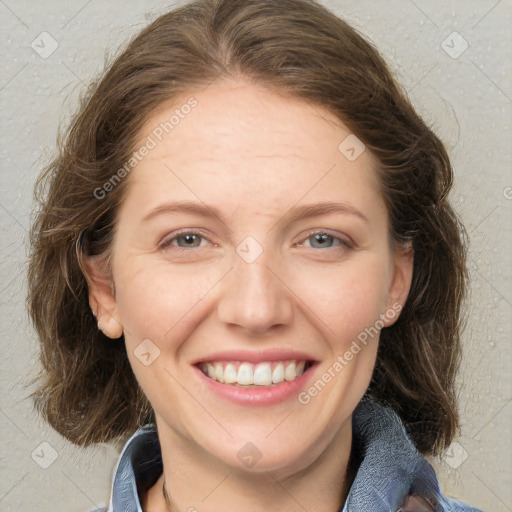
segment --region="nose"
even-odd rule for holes
[[[218,319],[226,324],[238,326],[250,334],[262,334],[279,325],[291,325],[293,314],[293,294],[290,284],[279,270],[279,265],[264,252],[254,261],[249,263],[236,255],[232,270],[223,281],[218,309]]]

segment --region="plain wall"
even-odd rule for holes
[[[455,170],[455,185],[451,197],[470,234],[471,294],[467,304],[469,320],[464,336],[464,360],[459,380],[462,420],[461,434],[450,450],[434,462],[445,493],[491,512],[512,511],[511,480],[510,385],[512,180],[510,163],[511,65],[510,39],[511,3],[505,0],[440,1],[398,0],[376,2],[333,0],[323,2],[369,37],[385,56],[419,111],[447,145]],[[106,503],[119,447],[101,446],[84,450],[75,447],[50,428],[33,411],[24,386],[34,372],[39,345],[25,313],[27,240],[34,182],[39,170],[54,150],[59,124],[65,125],[87,83],[103,68],[105,51],[113,51],[169,5],[157,0],[143,2],[50,0],[46,2],[5,0],[0,3],[2,73],[0,77],[1,126],[0,273],[2,338],[0,423],[2,430],[0,509],[6,511],[83,512]]]

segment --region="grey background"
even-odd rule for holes
[[[511,59],[510,38],[511,2],[506,0],[456,1],[393,0],[384,2],[332,0],[322,2],[357,27],[376,44],[393,68],[415,105],[448,146],[457,176],[452,198],[470,233],[471,296],[466,308],[470,319],[464,336],[464,364],[459,380],[462,417],[462,433],[444,456],[433,461],[445,492],[490,512],[512,511],[511,483],[511,389],[510,382],[511,286],[512,178],[510,170]],[[87,82],[103,69],[105,51],[115,53],[119,45],[168,7],[169,3],[157,1],[30,1],[0,0],[2,73],[0,77],[1,126],[0,271],[2,340],[0,424],[2,431],[0,475],[0,510],[5,511],[87,511],[106,502],[110,490],[111,474],[121,448],[103,445],[84,450],[71,445],[37,417],[23,387],[34,371],[38,345],[24,310],[26,280],[27,232],[29,226],[33,184],[38,171],[54,151],[58,126],[65,124]]]

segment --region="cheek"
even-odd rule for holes
[[[385,303],[386,298],[388,275],[387,262],[372,253],[331,268],[319,267],[315,271],[311,269],[296,274],[293,289],[306,307],[302,309],[314,320],[315,324],[324,332],[325,338],[339,345],[344,345],[350,342],[367,327],[373,325],[377,320]]]
[[[201,304],[225,273],[221,268],[196,265],[171,265],[166,262],[147,261],[143,256],[120,270],[116,276],[116,300],[123,323],[126,343],[133,348],[145,338],[154,339],[158,346],[165,340],[166,345],[172,345],[173,340],[181,341],[183,331],[200,308]]]
[[[165,410],[169,402],[178,403],[180,395],[178,387],[172,386],[174,369],[180,361],[182,354],[182,348],[196,325],[206,313],[204,309],[209,293],[225,272],[205,269],[199,269],[197,265],[171,266],[167,263],[159,263],[140,257],[135,265],[127,265],[117,275],[116,288],[117,302],[123,324],[125,341],[128,358],[137,380],[152,404],[158,410]],[[150,361],[142,359],[149,349]],[[165,394],[160,393],[163,389],[167,390]]]

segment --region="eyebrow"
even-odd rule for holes
[[[336,213],[340,214],[353,216],[369,224],[369,220],[364,214],[354,207],[346,203],[334,202],[326,202],[292,207],[289,212],[285,214],[281,220],[287,219],[293,223],[306,218]],[[218,218],[226,223],[227,219],[221,211],[214,206],[209,206],[203,203],[186,201],[164,203],[154,208],[142,219],[144,222],[162,214],[174,214],[187,213],[196,214],[208,218]]]

